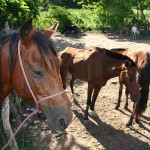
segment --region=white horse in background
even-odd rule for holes
[[[136,39],[137,35],[141,34],[140,33],[137,28],[136,26],[133,26],[131,31],[132,33],[132,38],[135,39]]]

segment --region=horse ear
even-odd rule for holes
[[[49,39],[55,31],[56,33],[57,27],[58,29],[59,23],[57,22],[49,28],[48,29],[44,29],[43,32]]]
[[[56,31],[59,25],[59,22],[57,22],[54,24],[49,28],[47,29],[51,30]]]
[[[25,21],[22,25],[20,29],[20,39],[23,45],[27,47],[29,47],[27,46],[31,43],[34,32],[34,28],[32,24],[32,19],[29,19]]]

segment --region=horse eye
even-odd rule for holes
[[[44,76],[42,72],[42,71],[37,70],[33,70],[33,76],[36,78],[40,78]]]

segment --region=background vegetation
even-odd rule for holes
[[[27,18],[33,18],[35,24],[37,28],[44,28],[48,27],[56,21],[59,21],[60,24],[59,29],[60,31],[66,25],[70,24],[74,24],[81,30],[98,30],[107,31],[105,30],[113,31],[118,30],[119,26],[123,24],[128,24],[132,25],[135,24],[141,26],[144,30],[148,30],[149,26],[150,11],[150,0],[108,0],[93,0],[0,0],[0,11],[1,15],[0,22],[0,27],[3,28],[5,21],[9,21],[12,28],[18,28],[23,21]]]

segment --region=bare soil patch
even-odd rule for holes
[[[67,86],[67,94],[69,98],[72,103],[72,107],[74,118],[70,126],[66,129],[66,133],[60,139],[56,139],[47,128],[47,124],[44,120],[36,127],[32,128],[33,134],[33,139],[39,150],[103,150],[146,150],[150,149],[150,101],[149,101],[147,110],[142,116],[140,125],[134,123],[129,129],[125,126],[130,116],[132,108],[132,103],[133,102],[129,101],[129,109],[128,111],[124,109],[125,100],[125,96],[123,92],[121,107],[118,111],[114,109],[117,101],[119,87],[118,85],[118,78],[113,79],[108,81],[105,87],[102,88],[97,99],[95,109],[99,117],[90,116],[90,120],[89,124],[85,124],[83,120],[86,101],[87,83],[79,80],[76,81],[74,87],[76,93],[78,93],[78,96],[76,96],[76,100],[73,101],[69,86]],[[89,49],[96,46],[107,48],[127,48],[134,51],[139,50],[150,51],[150,39],[142,37],[136,40],[132,40],[131,37],[118,37],[117,35],[109,34],[103,34],[99,32],[88,32],[84,33],[80,33],[77,37],[64,37],[57,33],[53,37],[54,44],[58,52],[69,46],[80,48]],[[111,80],[116,80],[117,82],[116,84],[112,84]]]

